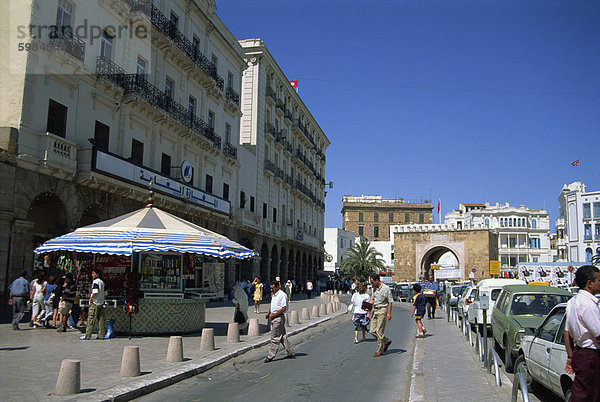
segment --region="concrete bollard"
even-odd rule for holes
[[[350,295],[352,293],[349,291],[347,291],[347,295]]]
[[[183,362],[183,340],[181,336],[172,336],[169,338],[169,342],[166,360],[168,362]]]
[[[292,312],[291,310],[291,325],[298,325],[300,324],[298,312],[297,310],[293,310]]]
[[[340,302],[338,301],[337,300],[334,304],[334,310],[335,312],[339,311],[340,307]]]
[[[80,392],[80,360],[64,359],[61,364],[60,370],[55,388],[54,394],[62,396],[77,394]]]
[[[249,321],[248,332],[248,336],[259,336],[260,332],[259,323],[257,318],[250,318]]]
[[[214,329],[212,328],[203,328],[202,332],[201,339],[200,351],[203,352],[210,351],[214,351],[215,349],[214,334]]]
[[[240,342],[239,328],[239,324],[235,322],[231,323],[229,323],[228,328],[227,334],[227,338],[226,342],[229,343],[235,343]]]
[[[326,309],[326,305],[321,303],[319,312],[320,316],[325,316],[327,314]]]
[[[141,375],[140,365],[140,361],[139,346],[125,346],[123,351],[122,362],[120,373],[121,376],[126,377],[135,377]]]
[[[333,313],[333,307],[332,303],[328,303],[326,307],[326,314],[329,315]]]
[[[315,305],[312,309],[312,314],[310,315],[314,318],[318,318],[319,316],[319,306]]]
[[[303,322],[309,321],[310,320],[309,309],[306,307],[302,309],[302,316],[301,318]]]
[[[333,300],[333,302],[335,302],[339,303],[340,301],[339,297],[337,296],[335,296]]]

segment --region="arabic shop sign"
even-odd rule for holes
[[[178,198],[183,199],[200,206],[221,212],[225,214],[230,214],[230,204],[229,202],[197,189],[180,183],[174,180],[138,166],[115,156],[97,150],[96,157],[95,170],[110,175],[114,176],[139,185],[148,189],[151,180],[154,180],[154,189],[159,192]]]

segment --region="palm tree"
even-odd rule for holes
[[[371,247],[369,242],[364,238],[361,237],[360,241],[344,253],[344,258],[340,266],[345,277],[351,279],[357,279],[363,281],[367,280],[372,273],[376,273],[385,268],[384,261],[380,258],[384,256],[375,249]]]

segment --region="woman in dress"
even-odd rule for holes
[[[37,327],[41,326],[40,319],[44,317],[45,314],[44,299],[46,287],[45,274],[43,271],[40,271],[35,279],[32,284],[32,318],[31,317],[32,326],[34,325]]]
[[[259,313],[260,302],[261,302],[263,295],[263,285],[258,277],[255,277],[255,278],[252,284],[254,291],[253,297],[255,306],[255,313]]]
[[[362,337],[364,342],[366,339],[366,332],[370,319],[367,315],[367,311],[362,309],[362,305],[363,301],[369,301],[370,297],[367,293],[367,282],[360,282],[358,286],[358,292],[354,293],[351,299],[351,303],[354,304],[353,315],[352,321],[355,325],[355,329],[354,344],[358,343],[358,334],[360,329],[362,328]]]

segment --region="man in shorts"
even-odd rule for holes
[[[424,338],[424,334],[427,332],[422,323],[422,319],[426,311],[427,299],[421,292],[421,285],[417,284],[413,284],[413,290],[415,294],[413,301],[413,304],[411,312],[411,317],[415,316],[415,320],[419,333],[416,337],[419,338]]]

